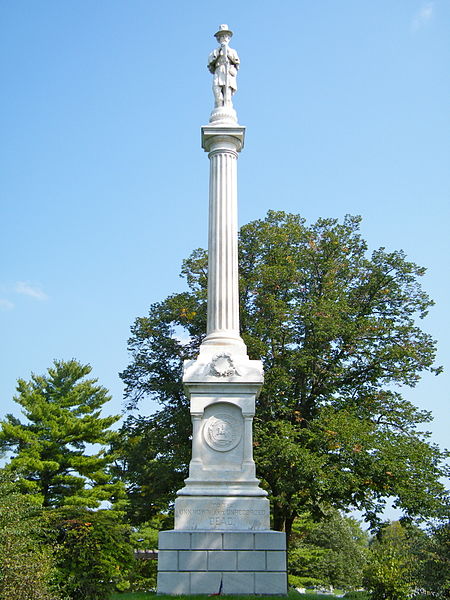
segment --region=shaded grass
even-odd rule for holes
[[[153,592],[127,592],[114,594],[113,593],[112,600],[185,600],[186,596],[157,595]],[[327,594],[310,593],[300,594],[293,590],[289,590],[287,598],[290,600],[314,600],[334,600],[335,596]],[[274,600],[278,596],[248,595],[220,595],[225,600]],[[190,595],[188,600],[206,600],[209,595]]]

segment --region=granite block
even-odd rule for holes
[[[160,550],[158,553],[158,571],[178,571],[178,552],[175,550]]]
[[[254,573],[238,572],[227,572],[223,574],[223,588],[222,593],[227,595],[232,594],[254,594]]]
[[[158,594],[179,595],[190,594],[190,573],[170,572],[158,572],[157,591]]]
[[[184,532],[172,530],[162,531],[159,534],[158,548],[161,550],[180,549],[190,549],[190,538],[191,534],[188,532]]]
[[[266,553],[263,551],[254,551],[250,550],[248,551],[238,551],[237,555],[238,557],[238,571],[266,571]]]
[[[220,550],[222,549],[222,540],[223,534],[218,532],[198,532],[191,534],[191,549]]]
[[[237,555],[236,551],[215,551],[213,550],[208,552],[208,570],[213,571],[232,571],[236,570],[237,564]]]
[[[287,578],[286,573],[272,572],[255,572],[255,594],[274,595],[283,595],[287,594]]]
[[[219,593],[222,576],[221,572],[191,572],[191,577],[190,594],[217,594]]]
[[[207,571],[207,551],[179,551],[179,571]]]
[[[286,551],[267,551],[266,556],[267,554],[267,571],[286,571]]]
[[[250,532],[225,532],[223,535],[223,548],[226,549],[246,550],[248,549],[250,550],[254,548],[254,534]]]
[[[254,532],[255,540],[255,549],[270,550],[285,550],[286,548],[285,533],[276,531],[268,531],[264,532]]]

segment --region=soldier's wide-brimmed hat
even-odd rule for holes
[[[220,35],[227,35],[230,37],[232,37],[233,33],[232,31],[228,29],[228,25],[224,24],[222,24],[219,26],[219,30],[213,35],[216,37],[217,40]]]

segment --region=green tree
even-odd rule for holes
[[[294,576],[297,583],[305,585],[311,584],[342,588],[347,590],[360,588],[362,584],[363,573],[367,560],[368,534],[362,530],[358,522],[350,517],[344,517],[336,510],[332,510],[319,522],[314,522],[309,518],[297,519],[294,524],[289,551],[289,574]]]
[[[433,527],[426,537],[423,533],[416,541],[413,548],[415,565],[414,570],[416,581],[416,587],[424,592],[423,597],[432,597],[438,600],[442,600],[450,598],[450,523],[447,521]]]
[[[131,589],[135,591],[152,591],[156,589],[157,583],[157,561],[155,556],[150,558],[146,553],[154,551],[158,548],[158,535],[160,530],[170,529],[170,527],[167,523],[167,516],[161,513],[148,521],[135,528],[131,536],[133,546],[139,552],[131,578]]]
[[[436,515],[448,501],[440,477],[447,472],[443,462],[447,454],[431,443],[420,427],[432,419],[430,412],[418,410],[400,394],[400,386],[414,387],[423,371],[440,372],[434,365],[435,343],[418,325],[433,303],[417,281],[426,270],[407,260],[403,252],[386,252],[382,247],[369,255],[359,232],[359,217],[346,217],[343,222],[324,218],[307,227],[301,216],[270,211],[264,220],[254,221],[240,229],[240,276],[241,330],[251,358],[263,360],[266,380],[258,400],[254,428],[256,469],[271,496],[275,529],[290,531],[296,516],[308,511],[317,519],[329,508],[358,507],[375,526],[389,496],[408,518]],[[150,418],[128,421],[122,431],[125,448],[142,445],[154,463],[154,475],[165,479],[161,495],[155,485],[145,486],[135,460],[133,469],[127,470],[127,452],[118,468],[133,494],[131,508],[136,516],[146,501],[148,509],[140,512],[137,518],[145,520],[161,508],[161,502],[171,501],[185,476],[190,449],[190,426],[188,404],[181,382],[183,359],[194,357],[206,330],[207,253],[198,249],[182,264],[189,291],[173,295],[151,307],[148,316],[135,319],[129,344],[133,361],[122,374],[129,407],[134,409],[143,397],[158,401],[162,408]]]
[[[185,468],[190,458],[190,447],[186,442],[190,434],[190,420],[186,417],[185,410],[169,410],[150,417],[129,417],[121,428],[120,437],[116,439],[112,446],[112,451],[117,457],[113,469],[118,480],[126,482],[128,502],[125,507],[128,519],[132,524],[137,525],[155,518],[162,511],[166,511],[168,506],[173,499],[175,490],[180,488],[185,477]],[[166,528],[173,526],[173,517],[166,517]]]
[[[309,543],[309,536],[311,532],[317,525],[308,513],[298,515],[293,524],[288,552],[288,569],[289,585],[296,587],[302,587],[319,586],[325,583],[315,568],[315,566],[327,552],[327,550],[314,544]]]
[[[21,406],[27,422],[22,422],[16,417],[10,414],[0,422],[0,448],[13,454],[5,469],[14,475],[23,490],[30,494],[45,507],[56,507],[64,505],[75,505],[97,507],[103,500],[115,500],[124,492],[121,482],[112,482],[108,469],[112,459],[106,450],[116,434],[109,429],[120,416],[100,417],[101,409],[110,398],[106,389],[98,384],[96,379],[86,379],[92,368],[88,365],[82,365],[75,360],[54,362],[54,366],[48,369],[48,374],[41,376],[33,374],[30,381],[18,379],[16,402]],[[95,453],[89,455],[86,450],[89,444],[101,446]]]
[[[0,475],[0,600],[59,600],[60,595],[55,584],[56,576],[52,546],[42,544],[42,510],[30,498],[19,493],[17,485],[2,471]]]
[[[123,591],[130,586],[129,578],[135,566],[130,527],[122,522],[122,514],[114,510],[102,510],[94,511],[83,508],[64,507],[50,512],[49,517],[51,536],[55,535],[60,548],[57,561],[60,585],[66,594],[73,600],[107,600],[115,590]]]
[[[410,597],[415,586],[414,575],[414,557],[411,540],[408,535],[408,531],[398,522],[392,522],[381,530],[370,546],[369,562],[365,574],[365,586],[371,591],[373,600],[406,600]]]

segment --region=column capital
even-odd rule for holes
[[[220,148],[234,150],[239,152],[244,148],[245,126],[212,126],[208,125],[201,128],[201,138],[202,148],[207,152],[219,149]]]

